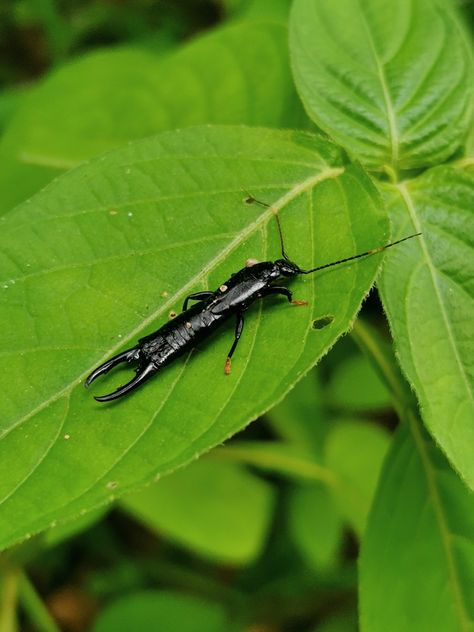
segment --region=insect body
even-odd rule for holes
[[[129,382],[110,394],[94,397],[99,402],[114,400],[136,389],[153,375],[180,355],[194,348],[198,342],[206,338],[232,316],[236,318],[234,340],[227,357],[225,365],[225,373],[229,375],[231,367],[231,359],[242,333],[244,322],[244,313],[256,300],[272,295],[281,295],[294,305],[306,305],[306,301],[293,301],[291,290],[277,283],[283,279],[311,273],[359,258],[369,256],[415,236],[413,235],[354,256],[307,270],[301,268],[289,259],[285,251],[279,217],[275,215],[279,231],[282,254],[282,258],[275,261],[258,262],[248,259],[247,265],[231,277],[215,291],[204,291],[191,294],[185,299],[182,312],[154,332],[139,340],[136,346],[117,355],[95,369],[86,379],[85,386],[89,386],[98,376],[106,373],[121,362],[136,363],[136,376]],[[247,201],[268,205],[249,197]],[[198,301],[193,306],[187,307],[190,300]]]

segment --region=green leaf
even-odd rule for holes
[[[92,627],[92,632],[128,632],[132,630],[136,632],[149,632],[153,630],[188,632],[223,632],[229,630],[229,623],[224,609],[219,605],[177,592],[165,591],[150,591],[137,592],[118,599],[106,607],[99,615]]]
[[[206,458],[193,463],[138,493],[126,496],[121,503],[121,507],[153,530],[198,554],[216,561],[228,564],[248,564],[258,557],[264,544],[272,514],[274,497],[271,485],[247,471],[240,465],[219,459]]]
[[[331,495],[327,489],[321,485],[307,485],[295,487],[291,490],[289,501],[289,524],[292,537],[304,560],[317,571],[324,570],[335,565],[337,552],[342,540],[343,525],[340,514]]]
[[[394,238],[420,231],[424,234],[405,248],[393,248],[387,256],[379,284],[384,306],[388,316],[398,355],[403,370],[418,396],[424,421],[430,431],[469,486],[474,489],[474,337],[472,325],[474,287],[472,281],[474,277],[473,237],[474,175],[448,166],[431,169],[417,179],[403,183],[388,192],[389,211],[394,227]]]
[[[3,375],[0,433],[0,546],[4,547],[48,526],[50,522],[71,518],[174,469],[229,437],[283,398],[292,385],[304,375],[350,325],[375,276],[380,256],[298,279],[292,285],[296,298],[309,300],[308,307],[294,307],[275,297],[249,310],[244,332],[234,359],[232,376],[224,375],[223,364],[233,339],[233,323],[189,356],[178,360],[142,389],[112,405],[97,404],[80,382],[98,364],[165,323],[171,310],[179,311],[187,293],[219,286],[251,256],[264,260],[281,256],[273,212],[280,210],[288,251],[307,267],[357,253],[387,240],[387,222],[377,191],[359,166],[351,164],[334,144],[311,134],[236,127],[205,127],[164,133],[117,150],[68,173],[0,220],[0,323],[0,369]],[[100,380],[94,392],[109,392],[130,378],[130,371],[116,371]],[[243,204],[242,186],[275,206],[271,209]],[[336,315],[330,326],[318,331],[310,326],[315,317],[329,313]]]
[[[367,411],[388,408],[391,403],[390,395],[384,383],[380,378],[368,360],[363,355],[357,354],[344,359],[336,368],[327,386],[326,392],[331,405],[340,409],[356,411]]]
[[[471,126],[471,131],[468,138],[466,149],[466,153],[468,157],[474,158],[474,124],[472,125]]]
[[[398,632],[402,630],[457,632],[469,632],[474,628],[474,498],[451,469],[443,455],[423,431],[416,419],[412,418],[409,423],[400,427],[384,467],[363,543],[360,565],[361,583],[360,588],[361,632]]]
[[[473,82],[473,72],[470,46],[453,10],[448,4],[429,0],[401,0],[391,3],[384,0],[318,0],[295,0],[290,21],[290,47],[296,84],[308,113],[315,123],[371,168],[380,169],[386,164],[401,170],[434,164],[447,158],[463,143],[471,121]]]
[[[23,87],[19,88],[14,88],[6,89],[0,92],[0,132],[2,133],[27,93],[27,89]]]
[[[292,82],[287,51],[287,30],[285,25],[263,21],[242,23],[217,29],[164,58],[138,49],[129,48],[92,53],[65,66],[50,75],[39,87],[26,97],[22,107],[11,123],[0,145],[0,214],[34,193],[55,176],[104,151],[162,130],[204,123],[244,123],[252,125],[299,127],[305,124],[305,116]]]
[[[388,433],[378,426],[367,422],[356,421],[345,421],[335,425],[333,432],[329,435],[326,445],[326,465],[339,480],[333,488],[334,496],[341,512],[359,536],[363,533],[369,511],[375,491],[381,467],[389,445]]]

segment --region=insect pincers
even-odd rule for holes
[[[224,371],[227,376],[231,371],[231,360],[242,334],[244,323],[244,313],[257,300],[274,295],[281,295],[292,305],[307,305],[306,301],[294,300],[291,290],[279,283],[284,280],[311,273],[381,252],[386,249],[422,233],[417,233],[361,253],[309,269],[304,269],[289,259],[286,253],[279,216],[275,213],[281,248],[281,258],[274,261],[260,262],[254,259],[248,259],[245,266],[223,283],[214,291],[201,291],[190,294],[184,301],[181,313],[170,312],[171,320],[152,333],[138,340],[137,345],[118,354],[96,368],[85,380],[85,387],[89,386],[96,378],[108,372],[121,363],[135,364],[136,377],[109,394],[95,397],[98,402],[105,402],[117,399],[133,391],[146,382],[155,374],[182,354],[189,351],[219,328],[231,317],[235,317],[235,328],[234,339],[225,362]],[[245,200],[248,204],[255,202],[270,209],[271,205],[250,196]],[[193,305],[189,306],[189,301],[196,301]]]

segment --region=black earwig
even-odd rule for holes
[[[244,321],[243,314],[256,300],[271,295],[283,295],[292,305],[307,305],[305,301],[293,300],[292,292],[287,288],[276,283],[281,279],[290,278],[311,273],[360,258],[370,256],[422,233],[417,233],[365,252],[306,270],[290,260],[286,253],[279,216],[275,213],[279,233],[282,258],[275,261],[258,262],[252,259],[247,260],[246,266],[233,275],[215,291],[203,291],[191,294],[185,299],[181,313],[154,332],[138,340],[137,346],[120,353],[98,367],[87,377],[85,384],[86,388],[100,375],[105,374],[122,362],[137,362],[136,375],[133,379],[110,394],[94,397],[99,402],[111,401],[135,390],[163,367],[172,362],[175,358],[196,346],[198,342],[206,338],[232,316],[236,315],[235,335],[225,363],[224,372],[229,376],[231,369],[231,360],[242,333]],[[246,199],[247,203],[257,203],[268,208],[271,206],[249,195]],[[188,309],[189,300],[198,301]]]

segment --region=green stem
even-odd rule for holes
[[[5,568],[0,579],[0,632],[17,632],[18,629],[16,615],[16,611],[18,587],[20,574],[18,570],[13,568]]]
[[[22,572],[20,576],[19,591],[19,599],[22,607],[30,621],[34,624],[34,629],[38,632],[61,632],[59,628],[47,609],[44,603],[26,574]]]
[[[264,470],[278,473],[300,481],[304,480],[324,483],[331,487],[337,486],[338,481],[336,475],[328,468],[318,463],[308,455],[300,453],[295,447],[283,442],[245,442],[241,441],[224,447],[213,450],[211,458],[226,458],[257,467]]]

